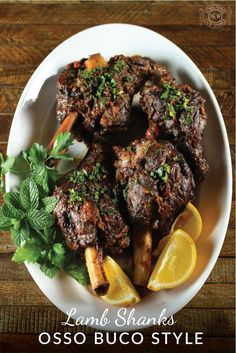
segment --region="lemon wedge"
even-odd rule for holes
[[[157,261],[148,283],[148,289],[154,291],[158,291],[162,289],[174,288],[182,284],[189,278],[193,271],[196,265],[197,257],[197,253],[195,244],[192,238],[185,232],[179,229],[172,233],[160,256]]]
[[[154,258],[160,257],[159,256],[163,250],[165,246],[169,240],[172,234],[171,232],[169,235],[164,237],[159,241],[158,246],[154,251],[153,254]]]
[[[195,242],[197,241],[201,233],[202,229],[202,220],[199,212],[193,204],[189,202],[183,212],[179,214],[179,215],[174,222],[171,228],[170,234],[164,237],[159,241],[158,246],[153,253],[153,257],[158,257],[161,253],[170,238],[172,234],[175,230],[180,229],[184,231],[190,235]]]
[[[119,306],[123,306],[134,305],[140,301],[140,297],[130,280],[117,263],[110,257],[106,256],[104,260],[104,269],[108,280],[110,285],[107,295],[100,297],[107,302],[113,305]]]
[[[202,229],[202,219],[199,212],[193,204],[189,202],[183,212],[179,214],[172,226],[171,231],[171,233],[178,229],[180,229],[184,231],[190,235],[195,242],[197,241],[201,233]]]

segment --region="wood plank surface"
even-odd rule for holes
[[[204,66],[206,68],[220,68],[224,67],[229,70],[234,64],[234,51],[233,47],[226,46],[218,47],[211,46],[213,47],[206,46],[204,47],[189,46],[187,47],[182,47],[185,53],[193,60],[196,65],[200,67]],[[24,65],[30,64],[39,65],[44,58],[49,54],[54,47],[42,46],[37,46],[29,45],[27,46],[15,45],[14,48],[9,44],[5,44],[0,46],[0,59],[3,65],[9,64],[14,65]]]
[[[35,306],[33,305],[42,306],[53,306],[33,281],[29,281],[20,280],[22,281],[1,280],[0,305],[7,306],[12,305]],[[234,309],[234,298],[235,292],[233,287],[230,283],[224,284],[225,283],[209,284],[207,282],[198,294],[190,303],[186,305],[186,308],[202,308],[206,309],[213,308],[219,308]],[[227,296],[224,294],[227,293]]]
[[[69,24],[71,25],[61,23],[59,24],[43,24],[39,25],[34,23],[29,25],[25,24],[12,24],[11,26],[4,24],[0,24],[1,37],[0,40],[0,45],[29,46],[29,42],[33,46],[37,46],[38,41],[43,41],[44,46],[54,48],[56,43],[60,43],[72,35],[87,28],[87,25],[75,24]],[[152,25],[147,24],[146,27],[163,35],[177,44],[181,46],[197,46],[197,47],[213,45],[218,47],[225,46],[225,42],[229,46],[234,46],[234,26],[228,26],[218,33],[218,36],[215,36],[215,32],[210,30],[208,27],[200,27],[199,25],[187,26],[171,24],[167,27],[157,22]],[[191,29],[192,36],[191,43],[188,38],[188,34]],[[199,43],[199,36],[202,36],[202,40]]]
[[[21,94],[24,88],[20,87],[3,86],[1,87],[0,88],[0,98],[1,114],[13,114]],[[222,90],[214,89],[214,92],[221,108],[227,124],[227,117],[232,117],[232,112],[234,108],[234,100],[233,102],[234,95],[232,91],[232,89],[226,90]]]
[[[190,24],[199,26],[200,22],[199,11],[206,3],[192,1],[180,2],[149,2],[143,1],[121,2],[117,1],[112,3],[108,2],[82,2],[79,4],[60,4],[60,7],[56,4],[46,4],[42,7],[41,4],[15,4],[11,5],[7,4],[2,4],[0,10],[0,24],[46,24],[72,24],[89,25],[89,26],[113,22],[117,23],[128,22],[143,26],[148,25],[156,25],[157,22],[160,25],[183,25]],[[224,6],[233,6],[233,2],[224,1]],[[234,24],[234,11],[232,11],[231,23]]]
[[[2,253],[0,257],[0,281],[11,281],[13,286],[15,281],[20,282],[25,281],[23,282],[29,281],[33,283],[31,277],[24,264],[18,264],[12,261],[11,262],[12,254],[10,253]],[[234,258],[219,257],[219,258],[212,272],[206,282],[206,283],[213,284],[221,283],[222,284],[233,284],[235,280],[234,267]],[[4,294],[0,292],[0,296]]]
[[[223,246],[221,251],[220,256],[225,257],[234,257],[235,255],[235,230],[232,228],[228,228],[228,229]],[[0,232],[0,254],[11,253],[12,255],[15,249],[14,245],[12,243],[10,235],[8,232]],[[232,223],[234,223],[233,220],[233,213],[232,216]]]
[[[4,318],[0,323],[0,329],[2,333],[15,333],[38,334],[43,331],[44,332],[52,333],[56,331],[65,332],[77,332],[78,330],[87,334],[91,334],[95,330],[87,326],[82,325],[76,326],[64,326],[60,324],[66,321],[66,315],[54,306],[44,306],[7,305],[3,306],[0,306],[0,315]],[[143,332],[147,335],[157,330],[165,332],[170,330],[177,333],[183,331],[193,335],[196,332],[204,332],[204,336],[225,336],[229,337],[234,335],[234,311],[231,309],[213,309],[215,308],[204,309],[184,308],[174,316],[176,323],[172,326],[157,325],[144,329]],[[155,317],[155,311],[152,316]]]
[[[95,25],[114,22],[130,23],[146,27],[163,35],[178,45],[198,66],[210,84],[218,100],[226,126],[231,150],[233,166],[235,161],[235,102],[234,98],[235,88],[235,17],[234,10],[236,4],[232,1],[216,1],[232,13],[230,22],[217,31],[201,23],[199,11],[212,4],[211,1],[71,1],[20,1],[0,1],[0,150],[5,152],[11,124],[15,109],[21,94],[28,80],[42,60],[59,44],[68,37],[80,31]],[[218,260],[211,274],[200,291],[185,308],[175,315],[177,322],[173,328],[165,327],[152,327],[142,331],[145,340],[142,345],[130,345],[124,346],[122,344],[94,346],[93,339],[94,330],[86,326],[65,329],[60,325],[66,316],[50,302],[42,293],[32,279],[24,265],[18,265],[11,261],[14,249],[9,232],[0,232],[0,353],[16,353],[68,352],[68,345],[55,345],[43,346],[38,343],[38,335],[42,330],[51,333],[56,331],[76,333],[79,329],[87,335],[87,342],[83,347],[73,344],[69,345],[69,352],[92,352],[119,353],[125,348],[128,353],[153,353],[159,350],[164,353],[173,352],[234,353],[234,329],[235,317],[234,313],[235,281],[235,202],[233,197],[231,216],[225,240]],[[167,346],[162,341],[158,346],[151,345],[151,335],[153,331],[189,332],[191,336],[198,331],[204,331],[204,344],[201,346],[181,344],[177,346],[172,338]],[[0,205],[3,200],[0,195]]]
[[[35,69],[34,65],[21,65],[16,67],[15,65],[10,65],[8,62],[6,65],[2,64],[0,68],[0,86],[3,87],[9,86],[12,87],[17,87],[24,88],[27,82],[33,73]],[[235,71],[234,69],[211,68],[207,69],[203,67],[199,67],[199,68],[209,83],[213,90],[224,90],[228,91],[234,89],[234,85]]]

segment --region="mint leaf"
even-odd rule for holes
[[[34,179],[38,187],[39,195],[40,198],[43,198],[48,195],[49,191],[48,178],[48,172],[46,166],[42,164],[39,164],[36,168],[34,172]]]
[[[77,265],[72,264],[65,267],[65,272],[71,276],[73,278],[79,283],[83,285],[88,285],[90,282],[87,270],[86,265],[82,263],[81,263]]]
[[[59,269],[55,266],[48,262],[47,262],[43,264],[42,264],[40,268],[42,272],[44,272],[46,276],[49,276],[47,277],[52,278],[58,273]]]
[[[25,210],[34,209],[38,207],[39,203],[39,194],[37,186],[35,182],[32,178],[28,177],[30,178],[25,179],[21,184],[20,191],[20,198],[22,205],[23,206]]]
[[[12,229],[19,230],[21,225],[21,220],[15,219],[16,218],[12,218],[11,221],[13,227],[14,228]]]
[[[9,192],[4,194],[4,200],[7,204],[11,204],[13,207],[21,209],[22,208],[20,200],[20,196],[19,192]]]
[[[57,170],[55,169],[47,168],[47,177],[49,188],[52,190],[54,187],[59,178],[59,175]]]
[[[16,155],[15,159],[14,163],[10,169],[9,171],[14,174],[19,175],[22,177],[23,177],[29,174],[31,170],[30,167],[29,161],[25,159],[22,152],[17,156]]]
[[[24,212],[20,209],[16,208],[10,203],[4,203],[1,209],[2,209],[2,212],[5,217],[18,219],[22,219],[24,215]]]
[[[22,263],[25,261],[29,261],[27,262],[33,263],[37,262],[38,258],[40,257],[41,251],[40,247],[37,245],[35,240],[33,239],[29,239],[22,247],[18,247],[12,259],[15,262]]]
[[[42,198],[48,195],[50,191],[54,188],[57,181],[59,177],[58,172],[57,170],[47,167],[43,164],[39,164],[36,168],[34,172],[34,179],[39,187],[38,187],[40,194],[40,198]]]
[[[85,263],[73,254],[69,253],[66,254],[66,259],[64,267],[65,272],[68,274],[81,284],[84,285],[88,285],[90,282],[88,272]]]
[[[10,230],[12,226],[11,218],[6,217],[3,212],[1,207],[0,210],[0,230]]]
[[[42,202],[44,206],[45,212],[50,213],[53,211],[58,201],[59,200],[55,197],[51,196],[52,197],[46,197],[42,199]]]
[[[30,234],[29,227],[28,223],[27,222],[23,222],[21,225],[19,230],[20,234],[21,241],[26,240],[28,239]]]
[[[40,163],[38,162],[45,162],[45,161],[47,157],[47,153],[45,148],[41,145],[37,143],[34,143],[30,149],[29,148],[28,154],[28,158],[32,163],[36,165]]]
[[[31,209],[27,214],[27,218],[29,222],[33,229],[38,230],[45,229],[43,228],[51,227],[54,223],[54,217],[46,212],[42,210]]]
[[[49,250],[48,258],[52,264],[60,268],[63,266],[65,258],[65,250],[62,244],[60,243],[55,243],[50,251]]]
[[[57,234],[55,227],[52,227],[48,228],[44,228],[43,231],[40,232],[41,237],[44,241],[46,244],[50,244],[50,245],[55,241]]]
[[[19,224],[19,227],[14,227],[11,231],[11,235],[13,243],[17,246],[19,246],[25,241],[29,238],[29,227],[27,223],[25,222],[21,223],[23,224]]]
[[[6,173],[10,171],[10,169],[14,163],[15,159],[16,158],[7,156],[5,160],[3,155],[0,151],[0,190],[3,192],[5,192],[5,186],[4,177],[3,177]]]
[[[3,155],[1,158],[1,171],[3,174],[7,174],[5,173],[9,172],[15,161],[15,158],[13,157],[6,156],[5,162],[3,159]]]
[[[68,132],[64,132],[66,133],[60,133],[57,137],[55,141],[52,149],[50,154],[50,158],[58,158],[58,156],[60,153],[61,152],[68,147],[73,143],[72,135]]]

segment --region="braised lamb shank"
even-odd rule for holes
[[[107,284],[102,264],[103,260],[103,253],[102,249],[105,248],[114,253],[121,253],[130,243],[130,239],[128,234],[129,230],[128,226],[126,225],[117,205],[116,200],[112,192],[112,186],[110,182],[108,173],[104,167],[104,154],[101,146],[97,144],[93,144],[90,148],[88,153],[80,165],[78,169],[70,173],[63,177],[56,187],[53,195],[59,200],[54,210],[54,215],[62,232],[67,246],[73,251],[82,252],[86,249],[93,249],[95,257],[99,263],[104,279],[95,289],[96,293],[100,295],[105,293],[107,289]],[[93,259],[89,265],[86,258],[87,267],[93,265]]]
[[[150,275],[152,254],[152,243],[157,244],[158,240],[169,233],[172,224],[174,220],[188,202],[193,199],[195,185],[192,173],[183,156],[170,142],[156,142],[149,130],[146,138],[132,142],[127,148],[113,147],[117,158],[115,162],[116,174],[116,178],[123,192],[123,197],[130,220],[133,224],[134,275],[133,280],[134,283],[141,286],[146,286]]]
[[[180,154],[170,142],[158,142],[151,139],[144,138],[141,140],[132,142],[127,148],[113,147],[117,158],[115,162],[116,174],[116,178],[123,190],[123,196],[125,200],[130,219],[134,223],[144,224],[158,231],[159,236],[167,235],[174,220],[186,204],[193,199],[195,185],[192,173],[181,153]]]
[[[130,111],[134,94],[138,92],[146,80],[154,76],[169,77],[168,73],[165,69],[148,58],[137,56],[128,57],[120,55],[111,58],[108,63],[104,59],[100,54],[94,54],[88,59],[84,59],[69,64],[66,69],[60,75],[57,84],[57,117],[61,124],[71,111],[79,113],[79,124],[81,130],[95,139],[108,134],[112,132],[123,131],[127,130],[130,118]]]
[[[103,269],[103,249],[119,254],[130,245],[129,230],[123,216],[123,212],[133,230],[134,270],[134,284],[146,285],[151,270],[152,246],[153,234],[156,239],[168,234],[173,222],[189,201],[194,199],[195,182],[202,180],[208,171],[208,165],[203,156],[202,135],[206,122],[206,114],[204,108],[204,101],[198,93],[186,85],[181,85],[172,80],[167,70],[149,58],[138,56],[127,57],[119,54],[106,62],[100,54],[95,54],[87,58],[72,63],[60,74],[57,85],[57,117],[61,125],[58,132],[71,131],[76,125],[76,139],[92,142],[88,153],[78,169],[64,176],[55,188],[54,195],[58,200],[54,213],[67,245],[72,251],[85,252],[85,257],[93,289],[98,295],[106,294],[109,285]],[[116,177],[116,186],[114,185],[106,168],[104,152],[101,142],[106,143],[117,132],[126,132],[129,126],[134,95],[139,92],[141,96],[139,104],[147,117],[149,127],[144,138],[132,142],[126,147],[114,147],[116,159],[114,164]],[[146,84],[149,79],[153,82],[151,86]],[[116,194],[112,191],[115,186]],[[110,145],[115,144],[114,139]]]
[[[197,91],[195,91],[187,85],[182,85],[178,84],[174,81],[161,80],[160,85],[146,86],[141,90],[141,96],[140,103],[142,108],[147,114],[150,126],[150,130],[159,137],[170,140],[184,156],[186,160],[193,172],[196,181],[204,178],[208,170],[208,165],[203,156],[202,139],[202,134],[206,124],[206,115],[204,107],[204,100]]]

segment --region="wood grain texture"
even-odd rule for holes
[[[54,306],[44,306],[8,305],[6,306],[0,306],[0,314],[3,319],[0,324],[0,331],[3,333],[16,333],[37,334],[43,331],[50,333],[57,331],[64,332],[77,332],[78,330],[87,334],[93,333],[95,330],[87,326],[62,326],[61,323],[66,321],[66,315]],[[176,323],[172,326],[153,326],[142,331],[147,335],[157,330],[179,332],[183,331],[192,334],[204,331],[205,336],[234,336],[234,311],[231,309],[201,309],[185,308],[175,315],[175,319]],[[153,314],[155,318],[155,312]]]
[[[106,2],[93,2],[93,4],[84,2],[77,4],[60,4],[60,7],[55,4],[50,4],[42,6],[38,4],[33,5],[29,4],[16,4],[12,5],[6,4],[1,4],[0,15],[0,24],[52,24],[77,24],[78,22],[82,25],[88,25],[108,23],[114,22],[119,23],[126,22],[144,26],[147,25],[154,25],[157,23],[160,25],[181,25],[188,24],[200,26],[199,10],[204,7],[202,2],[175,2],[148,2],[144,1],[122,2],[117,1],[112,3]],[[228,6],[233,7],[233,2],[224,1],[224,6]],[[232,11],[232,16],[231,23],[234,23],[234,11]]]
[[[15,281],[24,282],[28,281],[32,282],[32,279],[24,264],[16,264],[15,262],[11,261],[12,255],[11,253],[4,253],[6,254],[1,254],[0,259],[0,281],[11,281],[13,286]],[[234,267],[234,258],[230,258],[220,257],[217,262],[212,272],[206,282],[206,283],[213,284],[221,283],[222,284],[233,284],[235,280]],[[2,295],[0,292],[0,296]]]
[[[41,306],[54,306],[47,298],[39,289],[36,284],[32,281],[26,280],[28,281],[20,280],[22,281],[1,280],[0,305],[4,306],[15,305],[32,306],[36,305],[40,307]],[[206,283],[203,287],[198,294],[190,303],[186,305],[186,308],[202,308],[206,309],[213,308],[217,308],[234,309],[234,294],[235,294],[233,286],[229,283],[225,284],[224,283],[210,284]],[[227,296],[224,294],[227,293]]]
[[[182,48],[189,57],[194,61],[197,66],[202,67],[209,68],[220,68],[224,67],[229,70],[234,64],[234,48],[226,45],[221,47],[208,46],[202,47],[191,46],[185,47],[183,46]],[[30,64],[39,65],[44,58],[51,52],[54,46],[34,46],[30,44],[26,46],[16,45],[13,48],[11,44],[5,44],[0,46],[0,60],[4,65],[9,64],[17,66],[18,65],[24,65]]]
[[[0,7],[0,150],[5,152],[11,123],[18,100],[28,80],[41,61],[62,41],[79,31],[98,24],[114,22],[131,23],[144,26],[167,37],[183,49],[198,66],[210,84],[215,93],[224,117],[230,144],[233,164],[235,160],[235,105],[234,101],[235,71],[234,64],[235,28],[234,1],[217,2],[232,10],[231,23],[218,31],[200,24],[199,10],[212,3],[208,1],[99,1],[47,1],[28,1],[24,4],[21,0],[16,3],[1,2]],[[235,276],[234,272],[235,240],[235,201],[233,200],[228,230],[219,258],[211,274],[202,288],[189,304],[174,317],[177,321],[174,328],[154,327],[142,331],[145,337],[143,344],[138,346],[132,345],[125,346],[126,352],[153,353],[159,350],[165,353],[171,352],[234,353],[234,288]],[[62,322],[66,316],[52,304],[42,293],[33,281],[24,265],[16,265],[11,259],[14,249],[9,232],[0,232],[0,350],[4,353],[20,353],[63,352],[68,351],[68,347],[52,345],[44,347],[38,344],[38,333],[44,330],[52,333],[59,330],[63,332]],[[176,346],[172,339],[168,346],[163,344],[156,346],[151,345],[151,333],[155,331],[195,332],[204,331],[204,345],[200,347],[182,345]],[[89,340],[84,347],[69,345],[70,353],[81,351],[86,352],[94,352],[93,335],[94,331],[88,327],[80,327],[68,330],[75,333],[78,329],[87,334]],[[119,344],[111,345],[96,346],[96,353],[120,352],[125,347]]]
[[[229,228],[228,228],[223,246],[221,251],[220,256],[225,257],[234,257],[235,255],[235,232],[234,228],[230,228],[234,223],[234,213],[232,210],[231,216],[231,220],[229,224]],[[15,249],[14,245],[12,243],[10,235],[8,232],[0,232],[0,254],[6,254],[8,253],[13,254],[13,253]]]
[[[29,65],[23,65],[17,66],[7,63],[6,65],[2,64],[0,68],[0,83],[1,87],[19,87],[24,88],[27,82],[35,70],[35,66],[31,64]],[[234,89],[234,85],[235,71],[234,69],[218,68],[220,69],[213,68],[207,69],[203,67],[199,67],[199,68],[209,83],[213,90],[224,90],[228,91]],[[60,29],[63,30],[63,28]]]
[[[35,24],[28,25],[16,24],[10,26],[5,24],[0,24],[1,37],[0,42],[1,45],[17,45],[26,46],[30,45],[37,46],[39,41],[44,43],[44,46],[55,47],[56,42],[58,44],[72,35],[87,28],[87,25],[75,24],[65,24],[61,23],[59,24],[42,24],[39,26]],[[204,46],[217,46],[225,46],[225,42],[229,46],[234,46],[234,27],[230,26],[224,27],[215,37],[215,32],[210,29],[210,28],[197,25],[193,26],[187,26],[170,24],[168,27],[157,22],[155,24],[144,26],[163,35],[169,39],[174,41],[177,45],[184,46],[195,46],[199,47]],[[191,42],[189,41],[188,36],[190,29],[192,34]],[[199,42],[199,35],[203,39]],[[96,24],[91,22],[91,26]]]
[[[21,94],[23,90],[23,88],[19,87],[10,87],[6,86],[4,87],[0,87],[0,102],[1,110],[0,115],[6,114],[8,115],[12,114],[13,116],[17,104]],[[226,126],[228,124],[227,118],[231,119],[233,116],[232,112],[234,111],[234,92],[231,90],[219,90],[215,89],[214,92],[215,94],[221,109],[226,122]],[[230,126],[232,122],[229,122]]]

